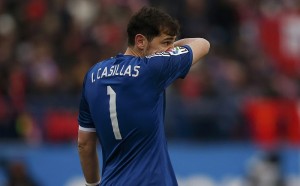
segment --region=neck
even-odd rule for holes
[[[130,55],[138,57],[144,57],[143,53],[141,51],[134,47],[127,47],[126,51],[125,51],[124,55]]]

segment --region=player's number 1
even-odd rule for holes
[[[109,102],[109,109],[111,122],[115,139],[120,140],[122,139],[122,137],[120,133],[118,122],[117,116],[116,105],[116,95],[115,91],[110,87],[112,86],[107,86],[107,95],[111,96],[110,97]]]

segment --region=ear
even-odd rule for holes
[[[145,36],[141,34],[137,34],[135,37],[135,44],[137,47],[137,48],[142,50],[146,47],[147,43],[147,40]]]

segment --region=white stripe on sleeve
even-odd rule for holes
[[[89,132],[96,132],[96,129],[94,128],[86,128],[79,125],[79,130]]]

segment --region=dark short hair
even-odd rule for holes
[[[150,42],[154,37],[158,36],[163,33],[167,35],[173,36],[177,36],[179,33],[179,26],[178,21],[174,19],[169,15],[161,10],[158,9],[153,7],[143,7],[143,8],[133,15],[130,20],[127,27],[128,41],[128,45],[132,47],[135,43],[135,37],[138,33],[144,35]]]

